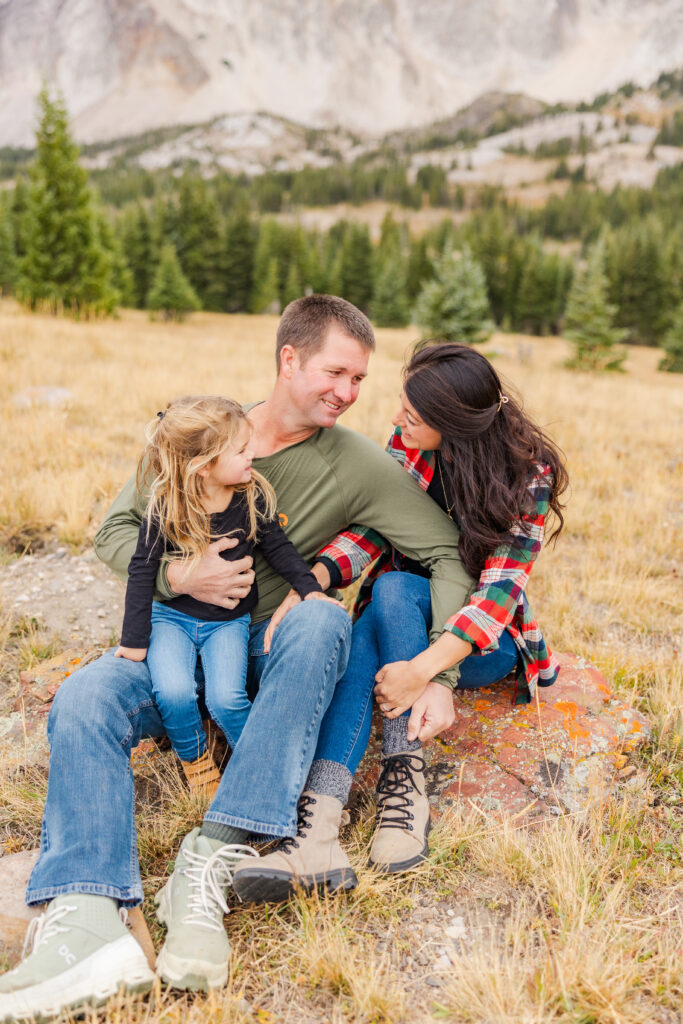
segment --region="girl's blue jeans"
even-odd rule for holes
[[[223,732],[233,750],[241,734],[252,706],[246,694],[250,618],[248,614],[230,621],[208,621],[196,619],[155,600],[152,611],[152,632],[147,658],[154,696],[166,732],[177,755],[184,761],[194,761],[208,748],[198,704],[197,682],[195,677],[198,654],[201,659],[204,678],[204,700],[210,716]]]
[[[371,602],[354,625],[351,652],[345,673],[338,684],[322,723],[314,760],[325,759],[344,765],[354,775],[370,738],[375,675],[379,668],[390,662],[412,659],[428,646],[431,623],[429,580],[409,573],[390,572],[380,576],[374,584]],[[516,646],[508,631],[503,631],[497,650],[483,655],[469,655],[460,665],[459,689],[479,688],[500,681],[514,669],[518,655]]]
[[[48,732],[51,749],[49,782],[41,836],[41,853],[29,881],[26,898],[29,905],[44,902],[64,893],[79,892],[109,896],[128,906],[141,902],[143,894],[138,863],[131,749],[144,738],[164,735],[164,726],[155,703],[148,664],[115,658],[112,651],[68,678],[58,691],[49,715]],[[264,654],[263,641],[267,621],[250,626],[248,688],[256,696],[242,734],[227,765],[205,819],[268,835],[292,836],[296,833],[297,803],[309,771],[321,722],[336,684],[346,666],[351,641],[351,622],[344,609],[327,602],[306,600],[292,609],[275,631],[270,654]]]

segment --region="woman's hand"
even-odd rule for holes
[[[148,648],[128,648],[130,647],[119,646],[115,653],[115,657],[138,662],[144,661],[147,655]]]
[[[285,616],[295,605],[302,601],[299,596],[293,589],[285,598],[273,615],[264,635],[264,652],[269,653],[271,647],[274,631]],[[338,601],[318,591],[314,591],[306,595],[305,600],[307,601],[313,599],[326,601],[343,608],[343,605]]]
[[[424,692],[413,705],[409,719],[407,736],[408,740],[419,739],[422,743],[438,735],[453,724],[456,719],[453,694],[449,688],[439,683],[429,682]]]
[[[397,661],[383,666],[375,676],[376,685],[374,689],[375,697],[385,717],[392,718],[396,717],[412,706],[422,694],[429,680],[418,671],[413,661]]]

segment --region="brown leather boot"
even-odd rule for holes
[[[215,794],[221,779],[221,775],[210,750],[208,748],[197,760],[190,762],[180,760],[189,788],[192,793],[199,793],[206,794],[212,799]]]
[[[378,806],[376,818],[376,829],[372,843],[369,860],[369,865],[387,873],[400,873],[418,864],[429,855],[427,837],[430,827],[430,808],[426,791],[424,773],[425,763],[420,750],[382,757],[382,770],[377,786]]]
[[[273,852],[256,860],[238,865],[233,876],[233,888],[240,899],[253,902],[278,902],[288,899],[298,887],[306,891],[317,889],[332,891],[342,888],[349,891],[357,886],[356,876],[339,841],[339,832],[343,809],[340,801],[330,796],[306,791],[299,800],[297,833],[295,837],[282,840]]]

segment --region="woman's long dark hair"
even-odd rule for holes
[[[423,421],[443,436],[440,454],[447,499],[461,528],[460,555],[467,570],[475,578],[480,575],[486,559],[500,543],[507,539],[514,522],[536,510],[527,489],[531,479],[538,474],[537,463],[551,468],[549,505],[554,515],[554,529],[548,539],[556,539],[564,524],[560,497],[569,484],[562,452],[524,413],[520,402],[501,381],[491,362],[467,345],[435,342],[421,345],[404,370],[405,394]]]

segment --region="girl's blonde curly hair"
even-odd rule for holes
[[[149,423],[146,430],[147,444],[138,463],[137,474],[138,490],[146,489],[150,494],[145,514],[148,533],[153,522],[159,524],[162,532],[177,551],[177,557],[187,561],[189,570],[205,552],[211,540],[210,517],[201,504],[203,479],[198,471],[214,462],[225,449],[235,444],[242,424],[249,422],[239,403],[220,396],[183,396],[170,402],[165,411]],[[257,540],[259,519],[272,519],[276,509],[276,497],[272,488],[261,474],[253,470],[250,482],[235,485],[235,490],[246,494],[249,518],[249,540]]]

